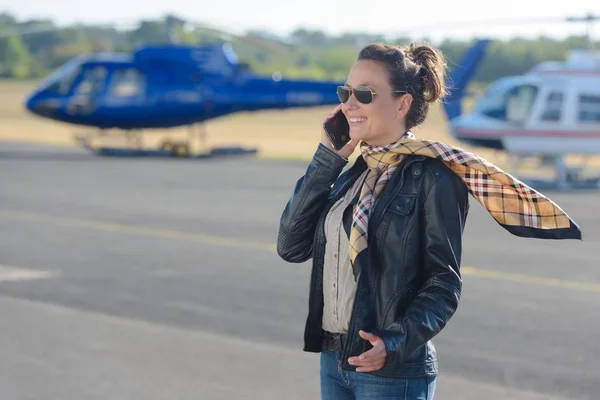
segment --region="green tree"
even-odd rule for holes
[[[166,26],[162,22],[152,21],[141,21],[139,27],[128,34],[128,38],[132,46],[135,46],[146,43],[153,43],[160,42],[158,43],[168,42],[168,31]]]
[[[0,39],[0,76],[15,78],[27,78],[30,74],[30,69],[32,65],[31,61],[31,57],[19,36],[10,36],[5,38]]]
[[[322,70],[326,72],[328,78],[333,79],[345,79],[350,69],[356,60],[357,50],[354,46],[344,45],[346,46],[340,46],[332,47],[322,50],[320,56],[316,59],[316,63]]]
[[[0,74],[5,76],[40,77],[77,54],[97,52],[131,52],[135,46],[147,43],[167,43],[171,33],[179,42],[190,44],[223,43],[226,39],[222,34],[198,28],[191,31],[183,29],[183,19],[170,15],[157,20],[142,20],[135,29],[120,30],[98,26],[80,25],[60,29],[50,20],[31,20],[21,21],[7,13],[0,13],[0,32],[9,29],[19,30],[43,27],[51,30],[43,33],[30,34],[3,40],[0,57]],[[367,43],[388,41],[395,44],[408,44],[411,40],[407,37],[386,40],[383,36],[361,32],[349,32],[334,36],[319,30],[301,28],[296,30],[288,38],[280,38],[276,35],[265,31],[247,32],[245,40],[229,38],[241,62],[245,62],[255,71],[268,74],[278,71],[287,76],[320,79],[344,79],[355,60],[359,49]],[[559,61],[565,59],[570,49],[584,47],[585,43],[583,36],[573,36],[561,40],[544,37],[533,39],[518,38],[507,40],[494,40],[474,76],[474,83],[484,85],[503,76],[525,73],[539,62],[551,60]],[[438,44],[446,56],[449,72],[453,70],[471,44],[472,40],[455,40],[447,39]]]

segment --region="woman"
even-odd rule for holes
[[[474,154],[437,142],[415,139],[410,130],[424,121],[430,104],[445,95],[443,54],[429,46],[398,46],[371,44],[361,50],[344,86],[337,89],[341,103],[334,111],[341,109],[349,121],[351,141],[337,152],[323,130],[317,150],[305,174],[298,182],[281,218],[277,251],[284,260],[295,263],[313,259],[308,312],[304,337],[304,351],[321,353],[321,393],[323,399],[380,399],[432,400],[434,395],[438,365],[432,338],[442,330],[457,309],[462,285],[460,270],[463,231],[469,209],[468,196],[469,192],[486,207],[501,226],[517,236],[560,239],[581,237],[579,228],[551,201]],[[351,167],[343,171],[350,157],[360,144],[360,155]]]

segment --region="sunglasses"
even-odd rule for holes
[[[369,104],[373,101],[376,94],[372,89],[366,86],[358,86],[354,88],[351,88],[347,86],[339,86],[337,89],[337,94],[339,99],[342,103],[346,103],[349,99],[353,93],[357,101],[363,104]],[[393,93],[408,93],[405,91],[390,91]]]

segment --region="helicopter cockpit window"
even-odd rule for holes
[[[541,117],[541,121],[558,121],[561,119],[561,115],[563,106],[563,93],[559,92],[550,92],[547,97],[545,107]]]
[[[579,95],[579,107],[578,112],[579,122],[585,123],[600,124],[600,95]]]
[[[123,97],[129,97],[138,95],[142,93],[144,89],[144,80],[142,74],[137,69],[131,68],[119,69],[114,72],[110,81],[108,93],[110,96]]]
[[[521,85],[494,92],[490,92],[490,95],[479,105],[479,109],[482,114],[492,118],[503,120],[515,123],[523,123],[528,116],[538,91],[537,87],[530,85]]]
[[[80,95],[88,95],[100,92],[102,90],[107,72],[105,68],[100,66],[99,66],[83,70],[83,78],[77,85],[74,89],[74,93]]]
[[[78,76],[81,70],[80,66],[80,62],[78,59],[74,59],[56,70],[40,85],[43,86],[47,86],[47,91],[64,95],[68,93],[72,85]]]
[[[56,87],[56,91],[60,94],[64,95],[68,93],[79,74],[80,72],[80,68],[78,68],[74,70],[69,74],[65,76],[58,82],[57,83]]]

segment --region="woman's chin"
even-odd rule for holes
[[[363,141],[367,139],[368,137],[368,133],[361,130],[351,130],[350,133],[350,138],[355,141],[359,141],[363,140]]]

